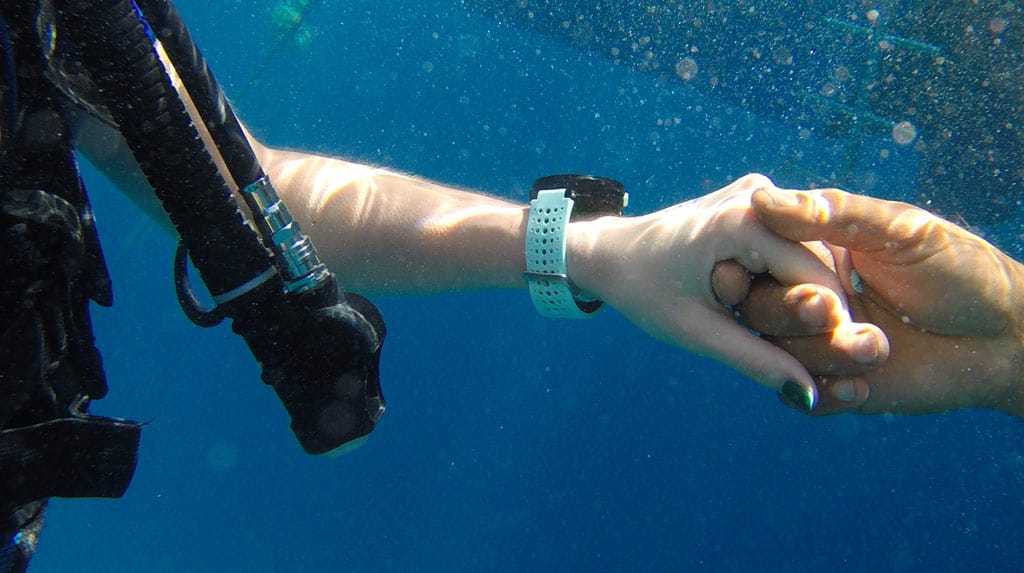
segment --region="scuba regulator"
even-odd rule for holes
[[[233,319],[233,331],[242,336],[262,368],[262,380],[274,389],[291,417],[291,428],[305,451],[314,454],[329,452],[364,439],[374,427],[385,407],[379,381],[379,357],[386,330],[380,313],[367,299],[341,290],[334,275],[320,261],[313,246],[292,219],[257,160],[233,112],[171,3],[163,0],[57,0],[59,19],[88,75],[182,239],[174,262],[178,298],[187,316],[199,326],[213,326],[225,318]],[[190,258],[212,296],[216,306],[204,309],[193,292],[186,269]],[[249,217],[240,212],[236,191],[245,202]]]

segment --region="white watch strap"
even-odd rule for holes
[[[573,287],[568,279],[566,265],[566,233],[574,201],[565,196],[565,189],[539,190],[537,198],[531,201],[525,240],[526,268],[524,276],[528,284],[532,301],[542,315],[559,318],[585,318],[591,316],[596,309],[600,307],[600,303],[584,303],[584,311],[577,302]]]

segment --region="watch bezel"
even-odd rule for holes
[[[628,195],[623,184],[613,179],[579,174],[559,174],[542,177],[536,180],[530,188],[530,201],[535,200],[541,190],[565,189],[565,197],[575,201],[571,216],[573,220],[583,219],[606,215],[621,215],[628,203]]]

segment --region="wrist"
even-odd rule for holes
[[[570,223],[567,230],[566,263],[568,277],[584,296],[592,299],[603,300],[614,305],[614,286],[620,282],[627,252],[626,245],[617,237],[623,237],[623,229],[636,219],[616,216],[605,216],[597,219]]]
[[[579,223],[610,215],[620,215],[628,203],[628,195],[621,183],[611,179],[577,174],[561,174],[542,177],[534,182],[530,191],[530,205],[525,238],[526,269],[524,275],[535,307],[544,316],[559,318],[587,318],[599,310],[604,301],[596,292],[586,270],[598,268],[588,262],[594,252],[590,239],[596,237],[588,231],[590,227]]]

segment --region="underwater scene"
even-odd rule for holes
[[[243,342],[226,325],[202,330],[187,321],[176,301],[171,271],[175,242],[85,162],[83,168],[114,283],[115,305],[92,312],[111,391],[92,411],[146,422],[135,480],[122,500],[53,500],[30,572],[168,572],[805,571],[1017,571],[1024,562],[1024,423],[1004,414],[976,409],[937,415],[805,417],[783,406],[773,393],[720,364],[655,341],[611,309],[588,321],[558,321],[538,316],[524,290],[374,298],[388,324],[380,375],[389,409],[364,447],[339,458],[310,456],[296,443],[286,414]],[[334,155],[525,203],[532,180],[553,173],[587,173],[621,180],[631,195],[627,215],[646,213],[708,193],[754,171],[790,188],[831,187],[921,205],[981,235],[1019,261],[1024,255],[1024,4],[1010,1],[818,1],[322,0],[177,1],[176,5],[240,119],[266,144]]]

